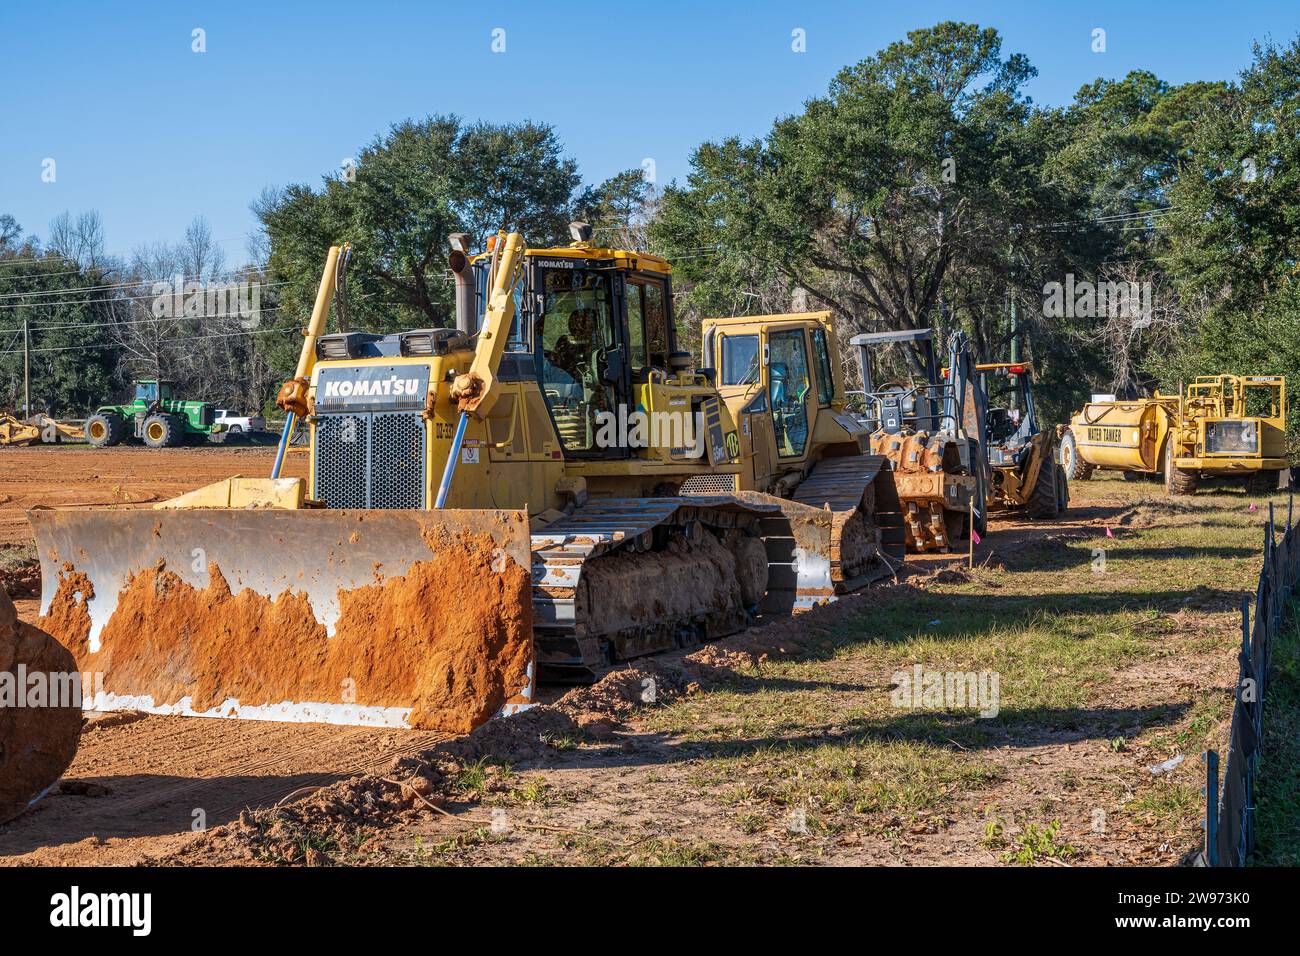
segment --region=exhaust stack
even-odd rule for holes
[[[466,233],[452,233],[449,238],[451,247],[448,264],[455,278],[456,287],[455,291],[456,329],[467,335],[472,335],[479,331],[475,305],[476,293],[472,267],[469,262],[470,236]]]

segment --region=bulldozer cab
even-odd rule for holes
[[[644,253],[597,247],[580,230],[569,247],[524,249],[520,281],[514,286],[515,312],[502,357],[503,381],[514,379],[517,407],[533,405],[532,381],[540,386],[541,406],[527,409],[530,419],[500,426],[504,433],[537,432],[539,423],[549,419],[556,447],[548,454],[587,470],[588,483],[616,484],[615,462],[628,462],[618,468],[668,467],[728,469],[737,449],[735,432],[709,380],[695,369],[692,355],[679,349],[673,311],[671,268],[666,260]],[[487,303],[492,254],[474,256],[463,318],[457,320],[471,336],[479,333]]]
[[[829,311],[766,316],[706,319],[703,325],[703,360],[717,383],[718,390],[739,426],[739,457],[753,465],[744,471],[746,487],[765,488],[775,476],[805,469],[830,446],[843,445],[856,454],[864,444],[867,431],[845,411],[844,387],[837,358],[838,349]]]
[[[532,331],[532,349],[540,374],[546,402],[568,457],[626,458],[635,454],[631,443],[602,441],[599,425],[610,416],[624,416],[639,407],[640,391],[653,380],[666,382],[670,370],[669,355],[676,351],[676,337],[671,315],[670,278],[658,262],[608,258],[590,249],[585,259],[541,253],[526,257],[527,282],[532,293],[523,313]]]

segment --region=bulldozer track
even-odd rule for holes
[[[589,562],[620,549],[645,548],[657,528],[682,527],[694,522],[721,529],[739,527],[780,511],[775,504],[746,502],[729,496],[692,496],[668,498],[596,500],[531,536],[534,630],[540,661],[547,666],[549,676],[564,679],[587,679],[595,668],[610,662],[601,644],[602,634],[594,633],[579,612],[577,594]]]
[[[817,463],[789,500],[757,492],[665,498],[596,500],[531,536],[534,628],[544,678],[584,681],[609,660],[609,646],[581,617],[577,595],[589,563],[621,549],[644,547],[657,529],[685,526],[693,522],[719,529],[749,527],[763,539],[769,558],[769,592],[762,609],[775,615],[814,606],[894,573],[904,556],[904,534],[901,509],[886,458],[875,454],[830,458]],[[873,537],[867,546],[870,554],[843,554],[843,533],[850,520],[859,515]],[[729,632],[727,625],[715,621],[700,638],[708,641]],[[648,643],[633,652],[648,653],[668,649]],[[681,622],[684,632],[692,622]]]

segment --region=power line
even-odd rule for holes
[[[142,278],[120,282],[89,286],[82,286],[59,290],[40,290],[28,292],[18,292],[0,293],[0,300],[36,295],[62,295],[123,288],[134,288],[147,285],[164,284],[174,286],[176,274],[165,278],[154,279]],[[183,282],[210,282],[220,277],[225,277],[245,275],[245,268],[213,273],[205,277],[180,275]],[[29,277],[35,279],[43,279],[51,277],[52,273]]]
[[[100,303],[108,304],[131,301],[135,302],[152,301],[161,298],[163,294],[144,294],[142,295],[118,295],[72,301],[62,300],[41,302],[0,304],[0,310],[35,308],[46,306],[67,306]],[[270,283],[258,283],[258,289],[272,288],[288,284],[288,280]],[[193,294],[206,296],[207,289]]]
[[[276,332],[288,333],[293,330],[268,328],[225,333],[215,333],[198,336],[188,336],[180,338],[162,340],[158,343],[158,347],[176,344],[186,344],[199,340],[229,338],[247,335],[267,334]],[[121,348],[115,343],[102,343],[104,344],[81,345],[58,347],[45,347],[29,350],[33,353],[108,349]],[[0,354],[22,354],[24,350],[20,349],[14,349]]]
[[[208,315],[154,318],[146,319],[97,322],[70,323],[34,326],[29,330],[37,332],[70,329],[111,328],[141,325],[159,325],[170,322],[197,321],[219,318],[252,318],[237,312],[224,312]],[[258,314],[280,311],[282,307],[276,306],[258,309]],[[21,327],[17,329],[0,329],[0,334],[10,331],[21,331]]]

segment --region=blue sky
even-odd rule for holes
[[[1000,30],[1006,52],[1025,52],[1040,72],[1028,91],[1039,104],[1064,104],[1083,83],[1145,67],[1171,82],[1233,78],[1249,61],[1252,40],[1270,37],[1284,43],[1300,32],[1300,4],[1293,2],[950,3],[690,2],[603,5],[596,3],[284,2],[130,3],[0,0],[0,209],[40,236],[60,211],[100,210],[110,253],[122,254],[145,242],[177,239],[194,215],[206,216],[229,261],[241,261],[253,220],[247,204],[266,186],[306,181],[313,184],[391,124],[406,117],[446,111],[493,121],[532,119],[552,123],[589,182],[653,158],[659,183],[686,176],[691,149],[708,138],[762,135],[776,117],[798,111],[805,98],[822,94],[836,71],[903,37],[906,31],[948,19],[970,20]],[[191,52],[193,28],[206,30],[206,53]],[[806,31],[806,53],[791,52],[791,30]],[[1092,30],[1106,29],[1106,53],[1092,52]],[[42,183],[42,161],[55,158],[57,180]],[[505,53],[491,52],[495,28],[505,30]]]

